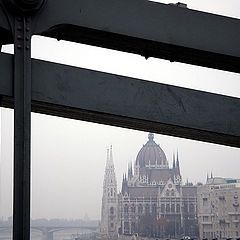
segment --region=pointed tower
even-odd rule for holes
[[[207,172],[207,177],[206,182],[208,182],[209,178],[209,176]]]
[[[176,157],[174,153],[173,158],[173,164],[174,178],[174,182],[179,185],[183,184],[182,183],[182,179],[180,171],[179,157],[178,152],[177,150],[177,154]]]
[[[180,175],[180,168],[179,159],[178,150],[177,153],[176,166],[177,174]]]
[[[129,163],[128,168],[128,180],[131,180],[133,176],[132,163]]]
[[[102,206],[101,219],[100,230],[101,232],[106,234],[110,237],[113,237],[116,233],[117,235],[117,208],[118,204],[117,197],[117,184],[114,166],[113,160],[112,147],[111,145],[110,150],[110,152],[108,148],[107,153],[107,161],[105,169],[104,181],[103,186]]]
[[[173,169],[177,168],[176,167],[175,158],[175,153],[173,153]]]
[[[177,152],[177,157],[176,166],[179,167],[179,161],[178,150]]]
[[[126,174],[123,175],[122,187],[122,191],[121,191],[123,195],[126,193],[128,193],[128,184]]]

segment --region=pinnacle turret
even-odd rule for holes
[[[178,151],[177,149],[177,154],[176,167],[179,168],[179,160]]]
[[[113,233],[117,232],[116,231],[117,207],[118,202],[117,199],[117,184],[114,166],[113,160],[112,145],[109,150],[108,148],[107,151],[107,158],[105,170],[103,189],[102,206],[102,214],[101,218],[100,231],[106,234]],[[109,218],[111,217],[109,215],[111,211],[112,217],[114,216],[114,220]]]
[[[175,158],[175,153],[173,153],[173,169],[177,168],[176,167]]]
[[[133,163],[129,163],[128,168],[128,179],[131,179],[133,175],[132,164]]]
[[[153,133],[149,133],[148,136],[149,141],[153,141],[154,137],[154,134]]]

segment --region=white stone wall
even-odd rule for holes
[[[236,184],[232,183],[228,183],[215,184],[211,182],[207,184],[198,188],[198,216],[200,235],[200,239],[207,238],[209,239],[216,238],[220,239],[233,238],[235,239],[240,237],[240,206],[239,208],[240,200],[240,187]]]

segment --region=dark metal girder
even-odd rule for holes
[[[14,82],[14,160],[14,173],[13,196],[13,240],[30,240],[30,213],[31,165],[31,92],[31,82],[32,78],[31,69],[31,17],[23,17],[20,15],[16,15],[14,21],[14,76],[13,74]]]
[[[35,33],[59,39],[83,43],[108,48],[139,54],[146,57],[155,57],[197,65],[230,71],[240,73],[240,48],[239,44],[240,40],[240,20],[192,10],[144,0],[118,1],[120,0],[52,0],[46,2],[45,8],[35,19]]]
[[[3,2],[0,1],[0,45],[8,44],[13,43],[13,37],[11,31],[10,23],[7,18],[7,14],[6,11],[3,6]]]
[[[128,52],[139,54],[147,58],[153,57],[224,70],[240,73],[240,49],[239,45],[240,39],[240,20],[232,18],[211,14],[164,4],[142,0],[121,1],[117,0],[48,0],[41,11],[35,15],[33,20],[34,34],[39,34],[45,36],[97,46]],[[0,8],[0,33],[2,29],[9,30],[5,17]],[[0,39],[7,39],[8,43],[11,39],[5,34],[0,34]],[[3,0],[0,0],[0,4],[3,5]]]
[[[240,102],[238,98],[230,97],[156,83],[110,74],[73,67],[36,60],[32,60],[32,111],[42,113],[69,118],[77,119],[117,126],[159,133],[231,146],[240,147]],[[0,71],[1,76],[0,85],[1,105],[11,107],[12,103],[12,76],[8,74],[12,70],[11,56],[4,54],[0,54],[0,64],[4,64]]]

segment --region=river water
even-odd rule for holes
[[[67,229],[59,231],[54,232],[53,235],[53,240],[70,240],[74,239],[74,237],[84,234],[88,234],[92,232],[91,231],[75,228],[73,229]],[[0,230],[0,240],[11,240],[12,238],[12,232],[9,230]],[[44,240],[43,237],[42,232],[38,231],[39,230],[32,229],[31,232],[31,240]]]

